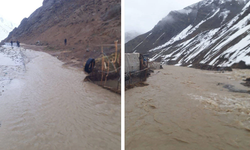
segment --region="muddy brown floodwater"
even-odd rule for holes
[[[199,149],[208,150],[249,150],[250,146],[250,93],[231,92],[222,86],[227,85],[232,85],[237,89],[248,91],[250,89],[241,85],[242,79],[250,76],[250,70],[235,70],[231,72],[220,73],[212,71],[204,71],[185,67],[163,66],[165,69],[158,70],[147,80],[148,86],[142,87],[137,87],[126,91],[126,140],[126,150],[195,150]]]
[[[31,61],[26,65],[26,72],[12,80],[0,98],[0,150],[46,150],[78,150],[82,149],[105,150],[109,149],[115,150],[120,149],[120,107],[120,96],[104,89],[91,83],[83,82],[85,76],[82,71],[74,68],[67,68],[63,66],[63,63],[46,53],[27,50],[23,52]]]

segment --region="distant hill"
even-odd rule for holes
[[[137,37],[125,44],[126,52],[132,52],[149,53],[151,60],[160,61],[167,64],[187,66],[196,66],[200,64],[215,66],[240,66],[242,68],[247,68],[246,64],[250,66],[250,4],[249,0],[204,0],[178,11],[172,11],[164,18],[150,31]]]

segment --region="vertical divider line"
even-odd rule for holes
[[[125,22],[124,15],[124,7],[125,5],[124,0],[121,0],[121,150],[125,150],[125,85],[124,81],[125,69],[124,70],[125,66],[125,35],[124,20]]]

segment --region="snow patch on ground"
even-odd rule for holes
[[[192,63],[192,60],[202,53],[206,49],[206,53],[200,63],[205,63],[210,62],[209,65],[214,65],[218,63],[218,59],[224,58],[225,62],[219,62],[222,63],[218,66],[229,66],[240,61],[245,61],[248,66],[250,63],[250,58],[249,54],[250,50],[250,38],[246,33],[250,34],[250,25],[248,25],[250,14],[245,17],[235,24],[243,13],[244,13],[250,5],[250,2],[248,2],[240,14],[234,17],[232,20],[218,28],[211,30],[202,32],[193,37],[186,41],[178,44],[179,45],[171,46],[176,42],[184,39],[197,30],[204,22],[208,21],[216,16],[223,18],[223,24],[230,13],[230,11],[225,9],[223,10],[219,9],[215,9],[207,18],[203,20],[198,24],[194,26],[190,25],[188,26],[177,35],[162,45],[152,49],[148,52],[158,52],[149,60],[153,61],[161,57],[163,62],[174,61],[179,60],[176,65],[178,66],[184,63]],[[228,47],[229,44],[241,35],[246,35],[243,39],[230,47]],[[201,5],[205,5],[214,1],[212,0],[207,0],[200,3]],[[223,53],[219,54],[223,48],[224,51]],[[222,0],[221,3],[228,3]],[[168,51],[171,49],[173,51]],[[215,58],[216,54],[218,56]]]
[[[20,81],[17,80],[17,76],[18,77],[26,72],[26,65],[25,65],[28,61],[28,60],[24,54],[23,51],[25,51],[25,50],[21,48],[6,46],[2,46],[4,47],[0,47],[0,98],[4,93],[4,92],[10,88],[12,89],[20,85]]]
[[[148,51],[150,52],[160,49],[168,45],[172,44],[177,41],[183,39],[187,36],[188,36],[188,31],[194,26],[190,25],[186,28],[176,36],[170,39],[169,41],[162,45]],[[161,36],[158,38],[159,39]]]
[[[219,8],[214,14],[205,20],[201,21],[199,24],[194,27],[191,25],[190,25],[181,32],[176,36],[172,38],[167,42],[166,43],[155,48],[148,51],[150,52],[161,49],[162,48],[174,43],[175,42],[181,40],[185,38],[189,35],[191,34],[201,26],[199,25],[201,25],[205,22],[209,20],[215,16],[220,10]]]
[[[250,2],[248,2],[244,7],[242,10],[244,11],[241,11],[244,13],[241,13],[241,14],[245,13],[243,12],[246,11],[249,6],[250,6]]]
[[[241,60],[245,61],[248,64],[250,64],[249,56],[245,55],[249,52],[250,49],[243,49],[249,45],[249,36],[247,36],[244,38],[236,44],[229,48],[224,52],[213,60],[211,61],[209,65],[213,65],[216,61],[219,58],[226,54],[236,52],[229,58],[227,59],[231,60],[224,64],[227,65],[231,65],[240,61]],[[236,25],[233,26],[231,30],[238,31],[236,32],[224,41],[218,45],[216,47],[213,51],[218,51],[224,47],[226,45],[232,41],[239,36],[249,31],[250,29],[250,25],[246,26],[246,21],[247,23],[249,16],[250,18],[250,14],[247,16],[236,24]],[[237,57],[239,58],[236,58]]]
[[[221,54],[221,56],[225,55],[228,57],[224,57],[230,59],[231,61],[229,62],[225,62],[224,66],[230,66],[241,61],[243,61],[248,65],[250,65],[250,56],[246,55],[250,52],[250,35],[247,36],[240,41],[235,45],[231,47],[226,51]],[[234,54],[229,57],[230,56],[225,54],[230,54],[232,53]],[[248,48],[245,47],[248,46]]]
[[[228,16],[230,12],[229,10],[226,10],[222,11],[219,15],[219,17],[223,17],[223,21],[220,23],[223,24],[225,20]]]

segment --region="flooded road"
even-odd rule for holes
[[[126,150],[149,150],[153,149],[162,150],[175,150],[179,149],[192,150],[198,149],[211,150],[248,150],[250,146],[250,93],[243,93],[231,92],[222,86],[227,85],[233,85],[235,89],[239,89],[247,91],[250,89],[241,85],[242,79],[250,76],[250,70],[235,70],[232,72],[220,73],[212,71],[205,71],[183,67],[167,66],[163,66],[164,70],[158,70],[147,79],[148,86],[142,87],[137,87],[126,91],[126,120]]]
[[[28,57],[29,62],[26,66],[26,71],[10,80],[11,82],[4,87],[4,91],[0,97],[0,150],[10,150],[14,149],[23,150],[42,150],[46,149],[53,150],[61,150],[94,149],[98,150],[103,149],[111,149],[113,150],[120,149],[120,103],[120,96],[88,82],[82,82],[85,76],[82,71],[74,68],[67,68],[63,66],[63,63],[46,53],[23,49],[23,54]]]

